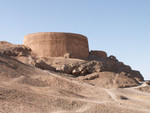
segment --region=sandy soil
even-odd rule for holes
[[[100,87],[97,85],[93,85],[78,78],[75,78],[49,71],[45,71],[22,63],[14,59],[8,57],[4,57],[0,56],[0,78],[1,76],[0,83],[0,113],[150,113],[150,93],[141,91],[143,90],[137,90],[137,89],[145,87],[144,83],[141,83],[141,85],[136,87],[124,88],[113,88],[109,89]]]

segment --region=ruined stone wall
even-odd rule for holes
[[[88,41],[86,37],[82,35],[70,33],[66,33],[48,32],[44,32],[42,33],[35,33],[27,35],[25,35],[23,44],[31,48],[34,53],[38,56],[43,57],[63,57],[66,53],[70,53],[72,58],[88,58],[86,57],[90,54],[89,53]]]
[[[89,54],[91,55],[89,56],[94,56],[100,58],[107,58],[107,53],[103,51],[99,51],[97,50],[93,51],[93,49]]]

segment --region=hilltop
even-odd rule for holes
[[[37,55],[31,48],[24,45],[16,45],[5,41],[1,41],[0,44],[0,104],[0,112],[5,113],[34,113],[32,112],[41,113],[106,113],[144,113],[142,112],[148,113],[150,110],[150,83],[147,81],[145,82],[143,77],[139,71],[132,70],[132,68],[120,61],[113,55],[107,57],[107,53],[103,51],[91,51],[86,59],[84,58],[79,58],[71,57],[71,54],[68,53],[63,56],[59,57],[41,56]]]

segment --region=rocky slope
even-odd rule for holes
[[[77,77],[82,76],[84,76],[79,78],[83,78],[84,82],[86,77],[86,75],[92,76],[91,75],[95,76],[95,74],[100,77],[98,77],[93,79],[92,81],[96,79],[101,79],[98,81],[105,79],[106,79],[109,85],[110,88],[110,86],[115,87],[113,86],[120,87],[126,87],[135,86],[140,84],[140,81],[143,81],[144,79],[140,73],[139,71],[132,70],[130,66],[123,64],[125,63],[120,62],[113,56],[107,57],[107,54],[104,52],[100,52],[99,54],[95,54],[95,53],[93,50],[87,60],[75,59],[69,58],[41,57],[36,57],[29,47],[28,49],[28,47],[21,45],[16,45],[6,42],[1,42],[0,45],[0,54],[3,55],[8,56],[15,59],[20,61],[28,65],[32,66],[37,67],[44,70],[50,70],[56,72],[62,73],[64,74],[68,74],[68,76]],[[103,87],[106,84],[100,83]],[[91,82],[91,80],[89,79],[85,81],[87,81]],[[91,83],[94,84],[95,84],[95,82]],[[117,85],[112,85],[115,84]]]
[[[86,60],[67,58],[39,58],[33,53],[32,53],[31,49],[22,45],[14,45],[7,42],[0,42],[0,107],[0,112],[5,113],[70,113],[121,113],[148,113],[150,110],[150,103],[149,82],[144,82],[141,74],[137,71],[132,70],[130,67],[120,62],[113,56],[105,58],[94,58],[93,57]]]

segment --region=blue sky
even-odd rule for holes
[[[105,51],[110,55],[115,55],[119,60],[132,67],[132,69],[139,70],[143,75],[145,79],[150,79],[150,0],[0,0],[0,40],[4,40],[13,43],[18,44],[22,44],[24,35],[29,33],[40,32],[70,32],[82,34],[88,37],[90,48],[92,50],[101,50]]]

